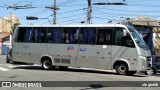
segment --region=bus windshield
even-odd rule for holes
[[[129,29],[132,34],[132,35],[138,46],[144,49],[145,49],[149,50],[146,44],[143,39],[142,39],[138,33],[139,32],[135,32],[137,31],[133,28],[129,27]]]

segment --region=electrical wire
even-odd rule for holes
[[[61,6],[65,5],[70,4],[76,1],[77,0],[67,0],[61,3],[57,4],[57,6]]]
[[[153,11],[146,10],[140,11],[142,10],[137,11],[139,10],[132,10],[120,9],[113,9],[105,8],[93,7],[96,9],[105,10],[109,11],[108,10],[112,11],[123,12],[121,11],[126,12],[130,12],[143,13],[156,13],[160,12],[160,10],[151,10]]]
[[[64,23],[65,22],[69,22],[78,20],[83,18],[85,17],[81,17],[73,19],[62,21],[58,21]]]
[[[76,14],[69,16],[65,16],[65,17],[61,15],[58,15],[62,17],[60,18],[58,18],[58,20],[71,18],[84,15],[83,13],[78,13],[80,14]]]
[[[68,11],[57,13],[58,14],[70,13],[79,11],[84,10],[86,9],[84,7],[83,9],[79,9]]]

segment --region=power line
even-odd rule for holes
[[[63,21],[58,21],[63,23],[66,22],[70,22],[82,19],[82,18],[86,18],[84,17],[78,17],[80,18],[71,19]]]
[[[77,0],[67,0],[61,3],[60,3],[56,5],[59,6],[70,4],[76,1]]]
[[[79,9],[68,11],[57,13],[58,14],[62,14],[75,12],[87,9],[85,8],[81,9]]]
[[[44,20],[45,19],[41,19],[35,22],[33,22],[34,24],[40,22]],[[47,19],[52,16],[50,15],[47,17],[45,18]],[[47,20],[47,22],[48,22],[48,21]],[[49,21],[49,23],[50,23],[50,22]]]
[[[130,12],[143,13],[153,13],[160,12],[160,10],[158,10],[146,11],[148,10],[144,11],[145,10],[142,11],[138,10],[140,11],[136,10],[132,10],[120,9],[114,9],[104,8],[94,7],[94,8],[103,10],[107,10],[108,12],[108,10],[121,12],[121,11],[126,12]]]
[[[58,15],[61,16],[63,18],[58,18],[58,20],[62,19],[66,19],[75,17],[85,15],[82,13],[77,13],[79,14],[70,15],[72,16],[67,16],[63,17],[62,15]]]
[[[40,15],[50,11],[46,10],[48,9],[44,9],[39,11],[38,11],[31,14],[26,15],[26,16],[21,17],[19,17],[23,19],[27,16],[31,16]]]

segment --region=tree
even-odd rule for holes
[[[11,28],[11,32],[10,30],[11,36],[14,32],[15,28],[19,25],[20,25],[19,21],[18,23],[14,23],[12,27]]]

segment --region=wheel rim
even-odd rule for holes
[[[126,70],[126,66],[122,65],[120,65],[118,69],[119,73],[121,74],[125,74]]]
[[[50,61],[46,60],[45,60],[43,64],[44,68],[46,69],[50,68],[51,65]]]
[[[147,74],[150,75],[154,74],[153,73],[153,69],[149,70],[147,70]]]

